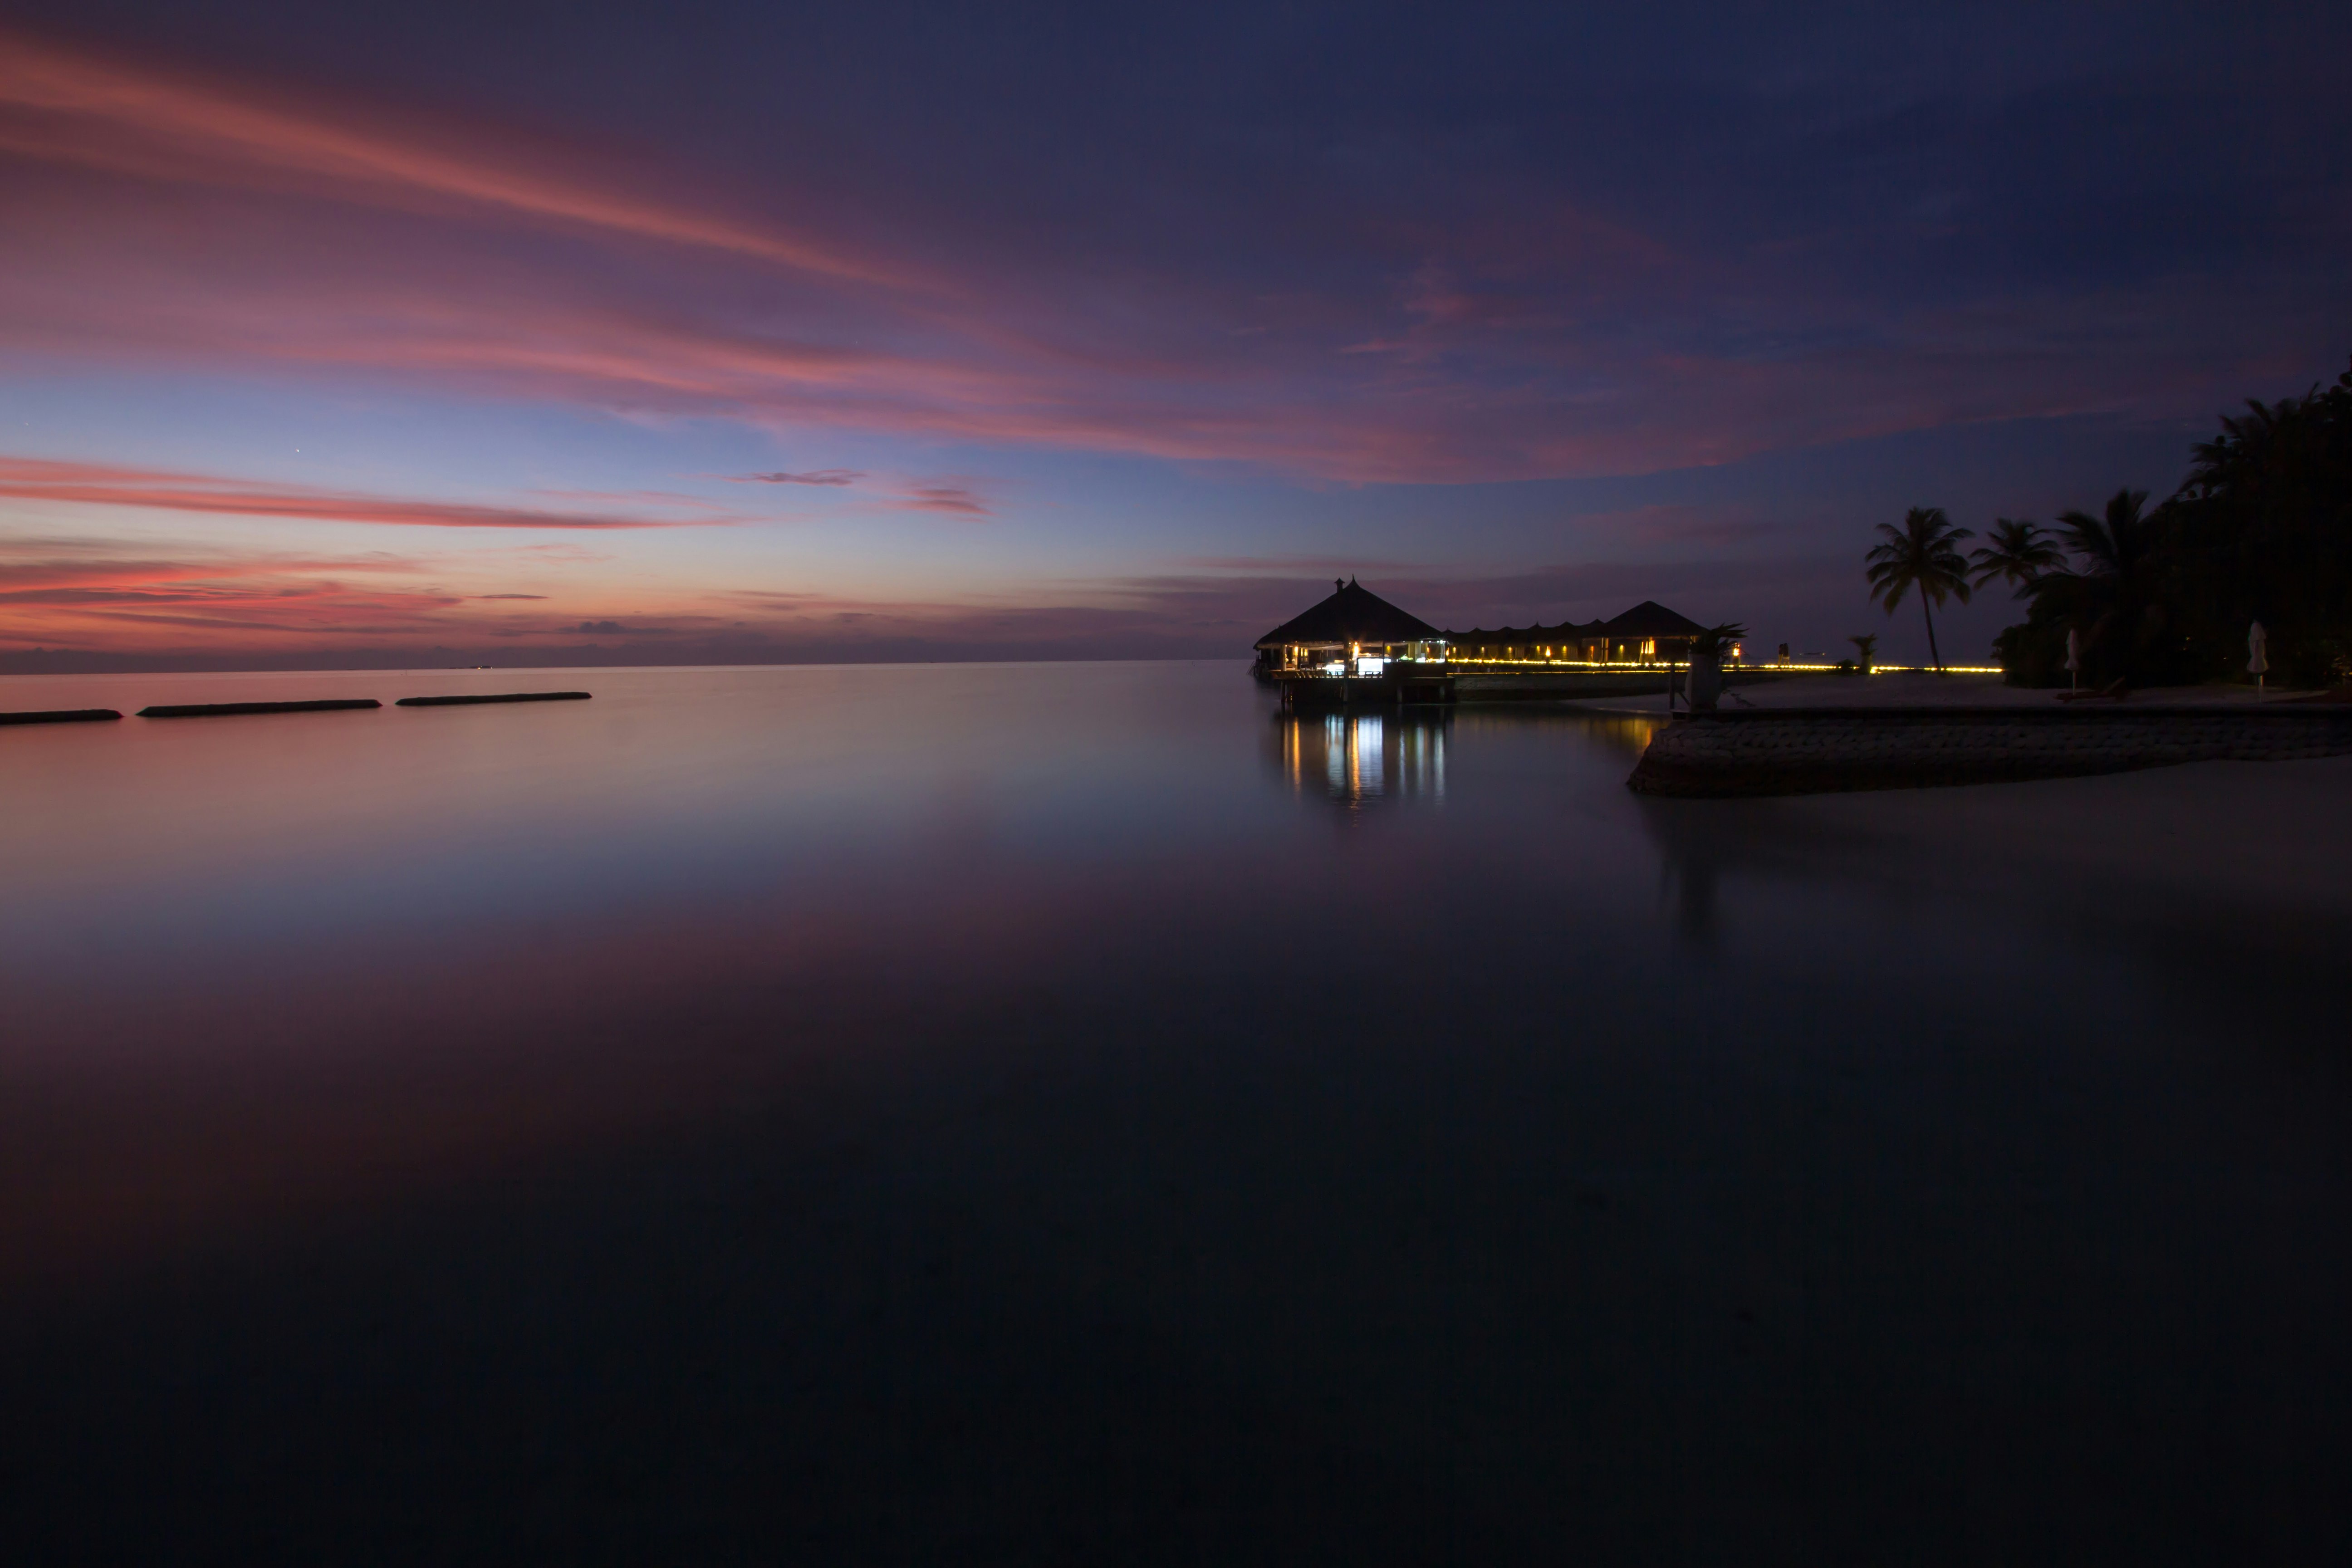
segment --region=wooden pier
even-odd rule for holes
[[[1439,666],[1408,671],[1405,666],[1394,662],[1378,675],[1328,674],[1318,671],[1276,671],[1267,678],[1279,692],[1285,711],[1326,711],[1450,704],[1456,700],[1453,678]]]
[[[1665,694],[1671,685],[1677,691],[1686,672],[1679,666],[1654,665],[1573,668],[1531,663],[1513,668],[1492,662],[1475,664],[1395,660],[1376,675],[1331,674],[1321,670],[1270,670],[1260,677],[1281,692],[1282,707],[1286,711],[1367,710],[1412,706],[1536,701],[1587,701]],[[1777,671],[1726,671],[1727,685],[1777,678]]]

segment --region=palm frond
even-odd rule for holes
[[[1691,650],[1697,657],[1708,658],[1718,658],[1732,645],[1744,640],[1748,634],[1748,628],[1743,624],[1727,622],[1706,627],[1692,638]]]
[[[1976,575],[1975,587],[1981,589],[1996,579],[2010,581],[2022,598],[2037,577],[2063,564],[2061,552],[2041,528],[2031,521],[1997,518],[1989,536],[1990,542],[1973,551],[1970,557]]]
[[[1900,528],[1888,524],[1876,525],[1883,541],[1865,554],[1866,577],[1874,598],[1892,615],[1906,595],[1916,593],[1924,606],[1954,598],[1965,603],[1972,596],[1969,563],[1959,551],[1960,542],[1975,537],[1972,531],[1955,526],[1941,508],[1909,508]]]

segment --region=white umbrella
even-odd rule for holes
[[[2081,668],[2081,642],[2079,629],[2069,627],[2066,638],[2066,657],[2063,667],[2070,672],[2070,689],[2079,688],[2078,674]]]
[[[2259,700],[2263,693],[2264,675],[2268,668],[2266,654],[2267,633],[2262,624],[2257,620],[2252,624],[2248,639],[2251,656],[2248,667],[2249,672],[2257,674]]]

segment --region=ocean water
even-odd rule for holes
[[[722,1563],[2319,1562],[2352,1550],[2341,1475],[2352,1451],[2352,1101],[2342,970],[2352,926],[2347,763],[2226,764],[1984,790],[1741,803],[1648,802],[1623,789],[1648,722],[1538,709],[1286,720],[1234,665],[1122,664],[5,679],[0,710],[584,687],[591,702],[0,729],[0,1522],[13,1561]]]

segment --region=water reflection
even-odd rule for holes
[[[1648,721],[1534,706],[1269,718],[1234,669],[1181,665],[594,671],[593,703],[0,731],[0,1390],[21,1429],[0,1502],[41,1501],[29,1561],[240,1561],[292,1529],[324,1561],[368,1519],[411,1521],[401,1561],[509,1556],[699,1561],[1244,1561],[1543,1560],[1574,1538],[1607,1561],[1879,1558],[1865,1543],[2049,1539],[2090,1510],[2219,1562],[2252,1530],[2331,1561],[2352,1282],[2336,1241],[2352,1221],[2337,960],[2352,936],[2339,824],[2347,766],[2241,763],[2025,787],[1738,802],[1652,801],[1623,787]],[[0,707],[407,693],[414,676],[45,682]],[[2142,1413],[2206,1409],[2223,1388],[2237,1436],[2216,1447]],[[1309,797],[1356,824],[1381,801],[1450,801],[1364,834],[1321,830]]]
[[[1267,760],[1296,795],[1318,795],[1355,811],[1385,797],[1442,802],[1446,789],[1446,743],[1452,718],[1444,712],[1276,714],[1266,749]]]
[[[1662,801],[1643,796],[1636,801],[1641,823],[1658,851],[1660,903],[1682,945],[1701,952],[1714,948],[1719,932],[1718,889],[1724,868],[1738,854],[1738,841],[1720,812],[1708,816],[1705,809],[1723,803],[1699,803],[1700,811],[1690,810],[1692,803]]]
[[[1625,759],[1629,770],[1646,749],[1653,736],[1665,723],[1663,719],[1645,716],[1590,714],[1580,716],[1585,733],[1594,742]]]

